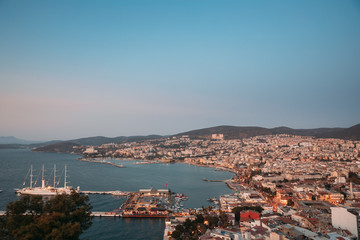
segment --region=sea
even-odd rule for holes
[[[213,168],[195,166],[181,163],[151,164],[136,164],[137,160],[125,160],[111,159],[107,160],[126,166],[122,168],[106,164],[78,161],[79,155],[56,153],[46,153],[32,152],[27,149],[0,149],[0,190],[4,190],[0,194],[0,210],[5,211],[8,203],[19,199],[14,190],[16,188],[22,188],[24,183],[29,187],[29,178],[25,178],[33,164],[33,181],[37,179],[38,187],[41,183],[41,170],[43,163],[45,168],[45,180],[52,185],[53,181],[52,171],[55,163],[59,183],[62,187],[64,176],[64,166],[67,165],[67,183],[75,188],[79,186],[81,190],[98,191],[111,191],[115,190],[126,191],[136,191],[149,188],[164,189],[168,188],[173,192],[184,194],[190,198],[184,202],[184,208],[199,208],[208,206],[208,199],[233,192],[222,182],[204,182],[203,178],[214,180],[223,180],[231,178],[233,174],[226,171],[218,171]],[[127,239],[151,239],[158,240],[163,238],[165,219],[149,219],[141,218],[137,219],[121,218],[93,218],[93,225],[81,235],[81,239],[98,240]],[[93,211],[111,211],[119,207],[127,198],[108,195],[89,195]]]

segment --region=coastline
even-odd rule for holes
[[[76,160],[83,161],[101,163],[108,163],[100,160],[112,160],[127,161],[131,162],[132,161],[137,161],[133,164],[139,164],[137,165],[146,164],[159,164],[178,163],[185,164],[202,167],[213,168],[217,171],[224,171],[229,172],[235,175],[238,174],[236,170],[218,166],[210,165],[205,165],[193,163],[185,162],[186,161],[172,162],[166,162],[159,159],[159,160],[136,159],[132,158],[127,158],[109,157],[98,157],[94,158],[80,158]]]

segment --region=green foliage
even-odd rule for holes
[[[360,185],[360,178],[357,174],[353,172],[349,172],[349,178],[350,182],[352,182],[356,184]]]
[[[218,225],[223,228],[225,228],[229,226],[230,225],[226,214],[222,212],[219,216],[219,218]]]
[[[208,228],[213,229],[218,226],[219,218],[215,216],[206,216],[205,219],[205,221],[208,221]]]
[[[193,220],[187,219],[184,223],[177,225],[171,235],[174,239],[198,239],[201,235],[205,234],[206,230],[210,228],[211,229],[218,226],[219,220],[219,218],[215,216],[210,216],[208,215],[204,217],[204,216],[200,214],[198,215],[197,215],[195,220]],[[205,224],[206,221],[209,224]]]
[[[5,218],[0,221],[0,235],[1,239],[19,239],[30,240],[45,239],[43,240],[62,239],[77,240],[82,232],[90,227],[92,223],[90,214],[92,207],[88,202],[89,201],[88,197],[84,197],[74,191],[69,195],[58,195],[53,199],[46,202],[42,200],[41,196],[24,196],[19,200],[8,204]]]

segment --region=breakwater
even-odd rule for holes
[[[105,164],[106,164],[121,168],[124,168],[125,166],[120,164],[116,164],[112,162],[104,161],[106,160],[102,160],[88,159],[80,158],[76,160],[81,161],[96,163]]]

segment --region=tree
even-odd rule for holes
[[[19,200],[8,204],[7,208],[6,215],[0,224],[0,235],[1,239],[18,239],[31,240],[42,239],[46,240],[55,239],[61,239],[78,240],[82,232],[90,227],[92,223],[91,214],[92,205],[88,204],[89,199],[73,191],[70,195],[58,195],[54,198],[48,201],[43,201],[41,196],[24,196]]]
[[[236,214],[235,215],[235,219],[238,223],[240,220],[240,213],[244,210],[252,210],[257,212],[260,213],[264,210],[261,206],[239,206],[234,208],[233,207],[232,213]]]
[[[198,214],[200,215],[197,215],[195,220],[186,219],[182,224],[177,225],[171,235],[173,239],[199,239],[199,237],[205,233],[207,229],[212,229],[218,226],[219,218],[215,216],[209,216],[211,215],[203,216],[202,214]]]

